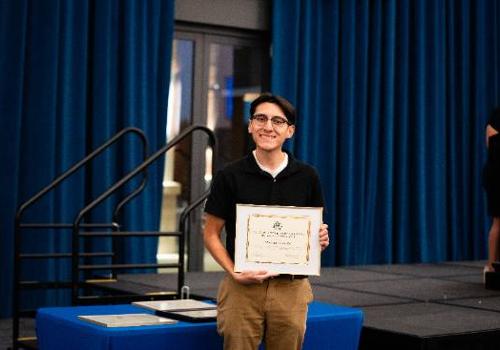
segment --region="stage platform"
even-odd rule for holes
[[[421,350],[448,349],[461,350],[478,349],[500,349],[500,291],[484,289],[482,270],[485,261],[471,261],[433,264],[372,265],[335,268],[323,268],[320,277],[310,278],[316,300],[339,305],[359,307],[364,311],[365,319],[361,338],[360,349],[417,349]],[[176,289],[176,276],[169,274],[135,275],[120,275],[116,286],[129,292],[156,293]],[[223,272],[193,272],[186,275],[186,282],[192,294],[215,298],[219,280],[223,277]]]
[[[500,350],[500,291],[484,289],[482,271],[485,261],[467,261],[433,264],[373,265],[330,268],[323,268],[320,277],[311,278],[315,300],[340,305],[358,307],[364,311],[364,322],[360,345],[360,350],[373,349],[405,349],[434,350],[438,349],[469,350]],[[176,274],[137,274],[135,275],[120,275],[114,288],[138,294],[164,292],[171,293],[177,286]],[[209,298],[216,298],[218,282],[223,276],[223,272],[193,272],[186,275],[186,284],[190,286],[191,293]],[[0,349],[10,344],[11,324],[10,320],[0,320]],[[27,329],[34,328],[29,323]]]

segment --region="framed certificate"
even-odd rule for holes
[[[241,272],[247,270],[264,270],[284,274],[307,275],[320,275],[320,256],[319,231],[322,220],[322,214],[323,208],[276,206],[237,204],[237,210],[235,252],[235,272]]]

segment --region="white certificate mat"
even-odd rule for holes
[[[320,275],[320,258],[319,231],[322,220],[322,214],[323,208],[275,206],[237,204],[236,212],[237,216],[236,225],[235,258],[235,272],[241,272],[247,270],[264,270],[284,274],[307,275]]]
[[[116,315],[88,315],[78,316],[79,319],[93,323],[99,325],[107,327],[128,327],[137,326],[156,325],[160,325],[176,323],[178,321],[170,319],[149,314],[118,314]]]
[[[142,307],[156,311],[176,311],[187,311],[206,310],[210,310],[218,308],[216,304],[209,303],[197,300],[189,299],[178,299],[176,300],[165,300],[151,301],[133,302],[132,304],[136,306]]]

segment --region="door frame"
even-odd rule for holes
[[[190,24],[175,22],[174,39],[193,41],[194,47],[192,95],[191,108],[191,124],[207,125],[208,84],[209,60],[210,44],[215,44],[256,47],[262,48],[262,86],[264,91],[269,90],[270,72],[270,41],[269,32],[244,30],[211,26]],[[204,181],[205,169],[205,149],[208,141],[205,135],[192,137],[190,176],[190,203],[201,196],[206,190]],[[189,237],[187,247],[189,253],[187,267],[189,271],[202,271],[204,267],[204,259],[205,249],[202,237],[202,220],[203,216],[202,207],[191,213]]]

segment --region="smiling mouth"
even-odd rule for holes
[[[268,139],[273,139],[277,137],[273,135],[261,134],[260,133],[260,137]]]

